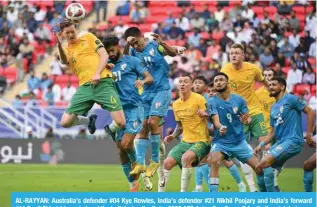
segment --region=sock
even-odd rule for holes
[[[257,182],[260,192],[267,192],[264,179],[264,175],[257,175]]]
[[[163,165],[165,158],[166,150],[164,142],[161,142],[160,145],[160,152],[159,156],[160,166],[162,169],[163,171],[164,167],[163,169]]]
[[[252,169],[249,165],[241,163],[241,167],[244,174],[245,174],[245,178],[248,184],[250,192],[254,192],[258,190],[256,188],[255,186],[253,174],[253,170]]]
[[[164,169],[163,171],[164,173],[164,183],[160,183],[158,190],[158,192],[165,192],[166,187],[170,177],[171,171],[169,170]]]
[[[195,169],[195,182],[196,186],[200,186],[198,185],[202,186],[203,178],[202,170],[202,166],[197,166]]]
[[[136,153],[135,148],[130,149],[126,150],[126,152],[128,156],[131,163],[137,162],[136,161]]]
[[[278,179],[277,179],[279,175],[280,171],[276,169],[274,169],[274,186],[278,186]]]
[[[119,128],[115,121],[111,121],[113,122],[109,125],[109,129],[114,133],[117,132],[117,131]]]
[[[303,180],[304,184],[305,192],[312,192],[313,190],[313,185],[314,175],[314,171],[304,171],[304,175]]]
[[[152,160],[157,163],[159,163],[159,159],[160,147],[160,134],[151,134],[150,138],[151,142],[152,152]]]
[[[239,173],[239,171],[236,165],[234,163],[232,166],[227,169],[230,171],[230,172],[232,176],[235,180],[237,184],[241,183],[242,181],[241,177]]]
[[[195,189],[197,190],[195,191],[202,192],[203,190],[202,185],[196,185]]]
[[[209,178],[210,170],[210,166],[206,163],[205,165],[201,166],[202,170],[202,174],[205,181],[208,186],[209,182]]]
[[[263,169],[264,175],[265,187],[266,185],[267,192],[274,192],[274,174],[273,169],[272,167],[268,167],[268,168]]]
[[[141,164],[144,163],[146,153],[148,148],[149,142],[149,141],[150,140],[146,139],[139,138],[138,140],[137,138],[135,149],[136,147],[136,159],[137,163]]]
[[[210,177],[209,182],[210,183],[209,186],[209,191],[212,192],[218,192],[219,184],[219,178],[211,177]]]
[[[76,117],[72,124],[72,126],[83,125],[84,125],[88,126],[89,122],[89,118],[87,117],[81,116],[77,116],[77,119]]]
[[[181,181],[181,192],[187,192],[188,187],[190,182],[190,180],[192,173],[192,168],[182,168]]]
[[[132,171],[132,169],[131,162],[126,162],[128,163],[121,164],[123,169],[123,171],[129,182],[129,183],[133,183],[135,181],[133,177],[128,174]]]

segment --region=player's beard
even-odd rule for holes
[[[269,96],[272,97],[277,98],[275,97],[279,97],[278,96],[281,92],[282,91],[276,92],[278,91],[274,91],[272,92],[274,93],[270,92]]]
[[[216,89],[216,92],[221,93],[226,91],[228,86],[226,85],[224,88],[220,89]]]

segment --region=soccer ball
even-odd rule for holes
[[[86,11],[84,7],[79,3],[71,3],[66,9],[65,15],[67,19],[73,23],[77,24],[84,20],[86,16]]]

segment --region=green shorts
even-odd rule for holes
[[[81,86],[79,86],[76,92],[72,98],[70,104],[66,110],[66,113],[71,114],[82,115],[86,116],[89,111],[95,103],[99,104],[102,108],[110,112],[122,110],[121,102],[120,101],[117,90],[113,81],[112,78],[104,78],[96,85],[92,85],[91,83],[87,83]]]
[[[194,152],[195,153],[197,157],[197,161],[192,164],[193,167],[197,166],[202,159],[209,153],[210,149],[210,145],[204,142],[190,143],[188,143],[181,141],[172,149],[168,155],[170,157],[171,157],[176,160],[180,168],[182,167],[182,158],[183,154],[189,150]]]
[[[246,138],[251,140],[254,138],[259,138],[259,137],[267,135],[268,133],[265,122],[263,114],[262,113],[260,114],[256,114],[258,115],[251,116],[252,121],[251,122],[249,125],[244,125],[244,131]]]

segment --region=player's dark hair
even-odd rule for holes
[[[229,48],[233,49],[237,49],[237,48],[241,49],[244,54],[244,46],[242,44],[238,44],[236,43],[230,46],[232,47]]]
[[[103,45],[106,47],[104,48],[114,47],[112,46],[117,46],[119,44],[119,40],[116,36],[112,35],[110,36],[106,36],[103,40]]]
[[[65,19],[61,22],[60,23],[60,28],[62,32],[63,30],[63,29],[71,26],[74,25],[72,22],[66,19]]]
[[[273,81],[277,81],[277,82],[285,87],[284,90],[285,92],[287,85],[285,78],[284,78],[280,76],[275,76],[270,80]]]
[[[124,39],[127,40],[127,38],[131,36],[132,37],[140,37],[142,36],[142,32],[136,27],[131,27],[129,28],[125,31],[125,32],[123,36]]]
[[[274,69],[270,68],[265,68],[267,69],[263,70],[263,75],[264,73],[264,71],[272,71],[273,72],[273,76],[276,76],[276,71]]]
[[[214,82],[215,77],[220,76],[225,76],[226,79],[229,80],[229,78],[226,74],[222,72],[219,72],[215,74],[212,79],[212,82]]]
[[[202,80],[206,86],[208,83],[207,79],[203,76],[198,76],[194,78],[193,81],[198,80]]]
[[[211,82],[207,84],[207,87],[209,87],[213,88],[214,87],[214,83],[212,82]]]
[[[190,73],[184,72],[186,73],[183,73],[179,76],[182,77],[189,77],[191,81],[192,79],[193,81],[193,79]]]

